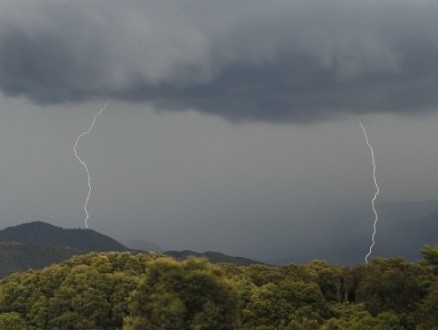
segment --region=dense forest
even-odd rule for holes
[[[157,253],[137,254],[126,252],[93,253],[74,257],[63,263],[51,266],[38,271],[31,270],[10,276],[0,281],[0,329],[97,329],[122,329],[126,330],[157,329],[255,329],[259,330],[278,329],[349,329],[412,329],[423,330],[438,329],[438,246],[427,246],[422,249],[424,260],[419,263],[409,263],[401,258],[383,259],[377,258],[367,265],[348,267],[333,265],[321,260],[316,260],[304,265],[291,264],[280,267],[261,265],[240,266],[229,264],[212,264],[201,258],[190,258],[181,262]]]

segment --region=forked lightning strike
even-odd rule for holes
[[[80,157],[77,152],[77,147],[80,140],[83,136],[90,134],[91,131],[96,123],[97,117],[106,109],[107,105],[107,103],[106,103],[103,108],[102,108],[94,115],[93,120],[88,130],[83,132],[77,137],[76,142],[74,146],[74,150],[75,156],[85,169],[87,175],[88,183],[88,192],[86,200],[83,208],[86,216],[85,219],[85,227],[88,228],[88,220],[90,216],[87,208],[89,200],[91,196],[91,192],[92,188],[91,183],[91,178],[89,170],[86,164]]]
[[[376,165],[375,160],[374,151],[370,143],[369,142],[368,136],[365,128],[361,121],[359,121],[359,123],[362,129],[365,139],[367,145],[370,150],[372,160],[373,170],[372,175],[373,173],[373,179],[376,190],[376,191],[371,201],[372,210],[373,210],[375,218],[374,218],[372,238],[372,242],[369,248],[369,252],[366,254],[365,259],[365,263],[368,264],[368,259],[369,257],[372,253],[373,248],[375,244],[375,237],[377,228],[376,228],[378,220],[379,220],[378,214],[375,206],[375,202],[380,192],[380,190],[376,177]]]

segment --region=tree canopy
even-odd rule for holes
[[[328,330],[399,329],[424,330],[438,328],[438,278],[434,256],[437,248],[428,246],[422,249],[425,261],[418,263],[408,263],[401,258],[384,259],[376,258],[367,265],[359,265],[349,268],[330,264],[322,260],[316,260],[304,265],[292,264],[280,267],[261,265],[239,266],[228,264],[213,265],[203,258],[190,258],[184,261],[177,261],[170,257],[155,253],[143,254],[132,254],[128,252],[93,253],[72,258],[66,262],[48,267],[39,271],[30,270],[10,276],[0,281],[0,329],[122,329],[127,330],[160,329],[244,329],[250,330],[287,329],[305,330],[316,329]]]

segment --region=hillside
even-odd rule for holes
[[[26,223],[5,229],[0,231],[0,241],[16,241],[41,244],[49,244],[65,246],[85,252],[98,251],[96,252],[111,251],[126,251],[130,249],[108,236],[102,234],[90,229],[65,229],[46,223],[37,220],[36,222]]]

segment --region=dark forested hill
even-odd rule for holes
[[[16,272],[20,272],[30,268],[35,269],[39,269],[52,264],[61,262],[73,256],[73,255],[84,254],[82,251],[68,247],[56,245],[31,243],[12,241],[0,241],[0,278]]]
[[[16,241],[41,244],[49,244],[65,246],[87,252],[95,251],[99,252],[108,251],[126,251],[130,249],[115,240],[107,236],[90,229],[65,229],[46,223],[39,221],[27,223],[5,229],[0,231],[0,241]]]
[[[0,231],[0,278],[16,272],[24,271],[30,268],[37,269],[61,262],[69,258],[74,255],[84,254],[90,252],[117,251],[128,251],[130,250],[114,239],[89,229],[64,229],[53,225],[38,221],[7,228]]]

